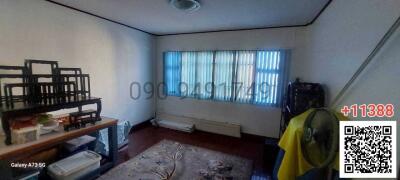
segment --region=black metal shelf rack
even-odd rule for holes
[[[286,94],[283,101],[282,106],[282,115],[280,125],[280,136],[282,136],[287,127],[289,123],[290,119],[306,111],[311,108],[319,108],[325,106],[325,93],[323,88],[321,84],[317,83],[302,82],[298,79],[295,80],[297,81],[289,83]]]
[[[6,136],[5,141],[6,146],[11,144],[11,140],[10,121],[16,120],[16,117],[26,116],[69,108],[78,108],[78,113],[82,112],[82,106],[93,104],[97,105],[95,116],[91,119],[92,123],[101,120],[100,114],[101,110],[101,98],[91,97],[90,86],[90,78],[88,74],[82,74],[81,68],[60,68],[57,61],[37,60],[25,60],[24,66],[8,66],[0,65],[0,114],[4,132]],[[51,69],[51,74],[33,74],[33,65],[49,65]],[[3,81],[6,79],[11,79],[12,83],[7,83]]]

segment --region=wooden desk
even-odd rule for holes
[[[102,120],[98,122],[94,125],[89,124],[85,127],[77,130],[65,131],[61,127],[58,132],[54,132],[49,134],[43,135],[37,140],[32,142],[22,144],[10,145],[5,145],[3,140],[0,140],[0,173],[2,177],[6,170],[5,168],[10,167],[10,163],[16,160],[24,158],[44,150],[55,146],[72,139],[85,135],[90,134],[103,129],[107,128],[108,132],[109,154],[107,158],[108,161],[100,167],[100,172],[103,172],[113,167],[117,160],[117,120],[112,118],[102,117]]]

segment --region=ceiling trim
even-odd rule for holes
[[[48,2],[68,8],[73,10],[78,11],[82,13],[96,17],[101,19],[115,23],[132,29],[137,30],[150,35],[158,36],[158,34],[151,33],[146,31],[129,25],[116,21],[103,17],[99,15],[94,14],[83,10],[78,9],[74,7],[70,6],[57,2],[50,0],[45,0]]]
[[[135,27],[107,18],[86,11],[70,6],[66,5],[62,3],[56,2],[52,0],[45,0],[45,1],[71,9],[89,15],[108,21],[139,31],[150,35],[157,36],[169,36],[174,35],[195,34],[205,33],[222,32],[240,31],[251,30],[271,29],[280,28],[301,27],[303,27],[308,26],[314,23],[320,16],[330,4],[331,4],[332,0],[329,0],[324,6],[311,21],[305,24],[294,25],[280,26],[271,26],[255,28],[232,29],[217,30],[211,31],[207,31],[189,32],[181,33],[161,34],[155,34]]]
[[[332,1],[333,0],[329,0],[324,6],[318,13],[314,18],[313,20],[306,24],[306,25],[310,25],[314,23],[324,11],[329,5]]]
[[[308,23],[306,24],[295,25],[281,26],[272,26],[256,28],[252,28],[234,29],[229,29],[219,30],[205,31],[201,31],[189,32],[181,33],[163,34],[159,34],[156,36],[169,36],[178,35],[195,34],[209,33],[222,32],[227,32],[238,31],[255,30],[271,29],[282,28],[299,27],[304,27],[309,25]]]

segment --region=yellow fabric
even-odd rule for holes
[[[285,153],[278,171],[278,180],[291,180],[295,178],[304,174],[313,168],[304,158],[302,152],[301,144],[301,140],[303,133],[303,125],[305,121],[308,116],[314,109],[310,109],[305,112],[291,119],[288,126],[280,140],[279,143],[280,148],[284,150]],[[337,153],[333,167],[334,169],[339,170],[339,156]],[[335,113],[339,120],[345,120],[346,118],[339,113]]]

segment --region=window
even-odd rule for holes
[[[179,85],[181,81],[180,77],[181,71],[180,65],[181,67],[181,53],[179,52],[168,52],[164,54],[164,82],[166,86],[165,87],[165,94],[171,96],[180,96],[180,95]]]
[[[214,99],[219,100],[226,101],[230,101],[232,96],[232,90],[233,76],[232,71],[233,73],[234,57],[234,52],[232,51],[217,51],[215,57],[215,65],[214,80],[213,84],[214,88]]]
[[[203,99],[210,99],[212,94],[212,88],[213,68],[213,64],[214,56],[213,52],[209,51],[207,52],[198,52],[197,55],[197,62],[196,67],[197,65],[196,76],[196,86],[198,86],[194,89],[197,89],[196,94],[198,98]]]
[[[246,103],[251,103],[252,101],[253,96],[254,76],[254,67],[255,55],[255,51],[238,51],[236,54],[236,60],[237,58],[236,66],[235,71],[236,69],[235,91],[236,96],[234,101]]]
[[[188,52],[166,52],[164,55],[164,73],[165,91],[166,95],[173,96],[189,97],[203,99],[212,99],[220,101],[228,101],[242,103],[247,103],[276,106],[280,106],[284,81],[285,83],[285,51],[281,50],[275,51],[210,51]]]
[[[256,66],[256,77],[255,94],[254,103],[259,104],[275,104],[279,103],[279,99],[280,93],[278,94],[278,83],[280,86],[282,85],[277,82],[281,80],[279,76],[282,68],[279,66],[281,65],[280,58],[280,52],[276,51],[257,51],[257,58],[255,68]]]
[[[196,95],[195,91],[196,87],[196,53],[194,52],[183,52],[181,53],[182,57],[181,61],[182,67],[181,80],[180,87],[181,91],[181,95],[185,97],[195,97]]]

